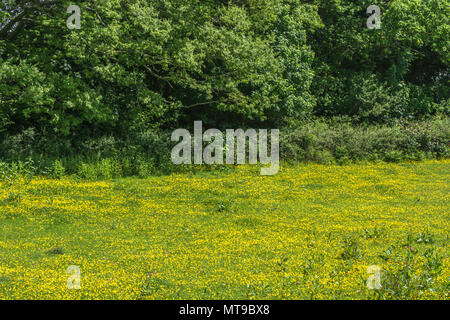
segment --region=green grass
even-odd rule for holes
[[[67,178],[52,180],[40,178],[2,182],[0,186],[0,299],[293,299],[447,299],[449,290],[449,194],[450,162],[446,160],[415,163],[335,166],[307,165],[284,166],[276,176],[262,178],[254,167],[239,168],[231,172],[203,172],[140,179],[130,178],[93,182]],[[367,267],[377,264],[382,270],[382,290],[370,290],[366,287]],[[67,278],[66,269],[71,265],[81,266],[81,290],[69,290],[66,285]]]

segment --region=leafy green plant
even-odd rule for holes
[[[81,163],[78,168],[77,175],[81,178],[89,180],[96,180],[98,177],[98,173],[96,169],[96,166],[92,164],[82,163]]]
[[[51,168],[50,169],[50,175],[51,177],[61,179],[65,174],[65,169],[61,161],[59,160],[55,160],[53,163]]]
[[[423,265],[419,264],[417,258],[420,253],[415,249],[408,246],[404,252],[395,254],[393,264],[388,269],[383,270],[381,279],[382,289],[375,294],[382,299],[418,299],[420,294],[428,290],[432,290],[436,285],[435,281],[442,271],[442,257],[437,253],[436,248],[428,249],[421,255],[427,260]]]
[[[360,250],[358,241],[354,238],[345,238],[342,245],[342,251],[340,254],[340,258],[347,260],[357,259],[361,257],[362,255]]]

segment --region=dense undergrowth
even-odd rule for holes
[[[450,118],[435,118],[418,122],[396,122],[389,125],[356,125],[344,120],[318,120],[300,123],[293,123],[280,131],[280,160],[285,163],[309,162],[325,164],[345,164],[357,162],[395,162],[447,158],[450,150]],[[68,174],[91,180],[116,178],[127,176],[147,177],[152,175],[167,174],[173,172],[207,170],[232,170],[232,166],[221,165],[207,166],[174,166],[170,159],[171,148],[176,144],[170,141],[170,132],[148,131],[140,133],[128,141],[107,137],[96,139],[87,139],[81,143],[80,153],[75,152],[61,156],[36,152],[36,145],[45,144],[32,130],[18,135],[10,136],[1,143],[2,157],[0,168],[2,176],[18,174],[32,175],[41,175],[53,178],[58,178]]]

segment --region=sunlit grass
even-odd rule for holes
[[[278,175],[262,177],[255,167],[243,167],[228,173],[179,174],[145,179],[128,178],[109,181],[90,182],[67,178],[56,180],[35,178],[28,181],[18,180],[0,183],[0,299],[73,299],[332,299],[421,299],[448,298],[450,282],[448,239],[450,211],[450,160],[417,163],[334,166],[309,165],[283,166]],[[382,269],[381,290],[370,290],[366,287],[367,267],[377,264]],[[82,273],[81,290],[69,290],[66,285],[67,277],[66,270],[69,265],[79,265]]]

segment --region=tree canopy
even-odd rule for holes
[[[81,29],[71,31],[66,25],[70,1],[34,0],[1,0],[0,23],[0,134],[16,133],[31,127],[45,134],[52,134],[68,139],[106,134],[125,135],[134,130],[175,128],[200,119],[207,125],[222,128],[265,124],[281,126],[291,119],[301,119],[315,115],[326,116],[347,115],[359,121],[382,122],[395,117],[417,117],[438,112],[449,113],[449,30],[450,4],[448,0],[377,0],[381,10],[381,28],[373,31],[367,28],[367,8],[373,1],[309,0],[153,0],[112,0],[78,1],[81,11]]]

